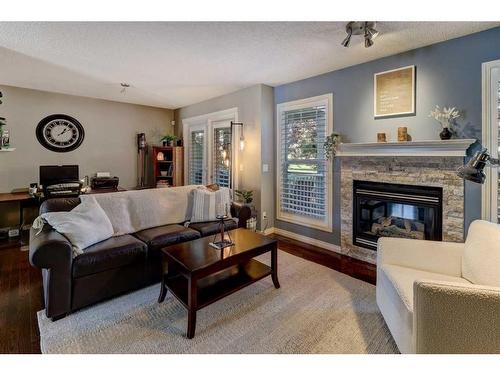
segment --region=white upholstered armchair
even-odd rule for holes
[[[378,243],[376,299],[383,316],[401,353],[500,353],[500,225],[478,220],[471,224],[465,244],[457,243],[390,238],[380,238]]]

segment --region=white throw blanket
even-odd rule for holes
[[[189,185],[177,187],[139,190],[134,190],[122,192],[100,194],[96,194],[91,196],[81,195],[80,198],[82,202],[93,197],[102,208],[111,222],[115,236],[132,233],[153,227],[171,224],[178,224],[189,220],[191,216],[191,191],[200,185]]]

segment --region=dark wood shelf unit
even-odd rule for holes
[[[154,177],[155,181],[154,183],[155,187],[159,181],[167,181],[169,186],[183,186],[183,163],[184,151],[183,147],[167,147],[153,146],[153,163]],[[158,154],[163,153],[163,159],[158,161]],[[162,176],[160,172],[168,172],[167,176]]]

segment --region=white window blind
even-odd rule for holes
[[[280,105],[278,112],[279,134],[278,147],[278,155],[279,171],[278,182],[279,186],[278,193],[279,207],[278,218],[304,225],[308,225],[326,230],[331,230],[331,219],[329,188],[329,168],[324,151],[324,144],[327,136],[331,131],[329,121],[329,100],[313,100],[306,101],[300,105],[288,104]]]
[[[230,162],[231,154],[230,156],[231,148],[231,127],[225,127],[223,128],[214,128],[213,165],[213,182],[222,187],[230,187],[231,175],[230,168]],[[223,157],[223,152],[224,148],[228,154],[225,161]]]
[[[205,137],[204,130],[191,131],[191,139],[189,161],[189,184],[203,184],[204,155],[204,139]]]

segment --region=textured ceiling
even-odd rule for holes
[[[39,22],[0,22],[0,84],[169,108],[177,108],[260,83],[273,86],[297,80],[498,26],[499,22],[379,22],[376,27],[381,33],[373,47],[365,49],[359,39],[354,38],[349,50],[339,45],[345,35],[345,22],[271,22],[265,23],[225,22],[186,23],[164,22],[61,22],[57,23]],[[124,93],[120,92],[120,82],[127,82],[132,86]]]

